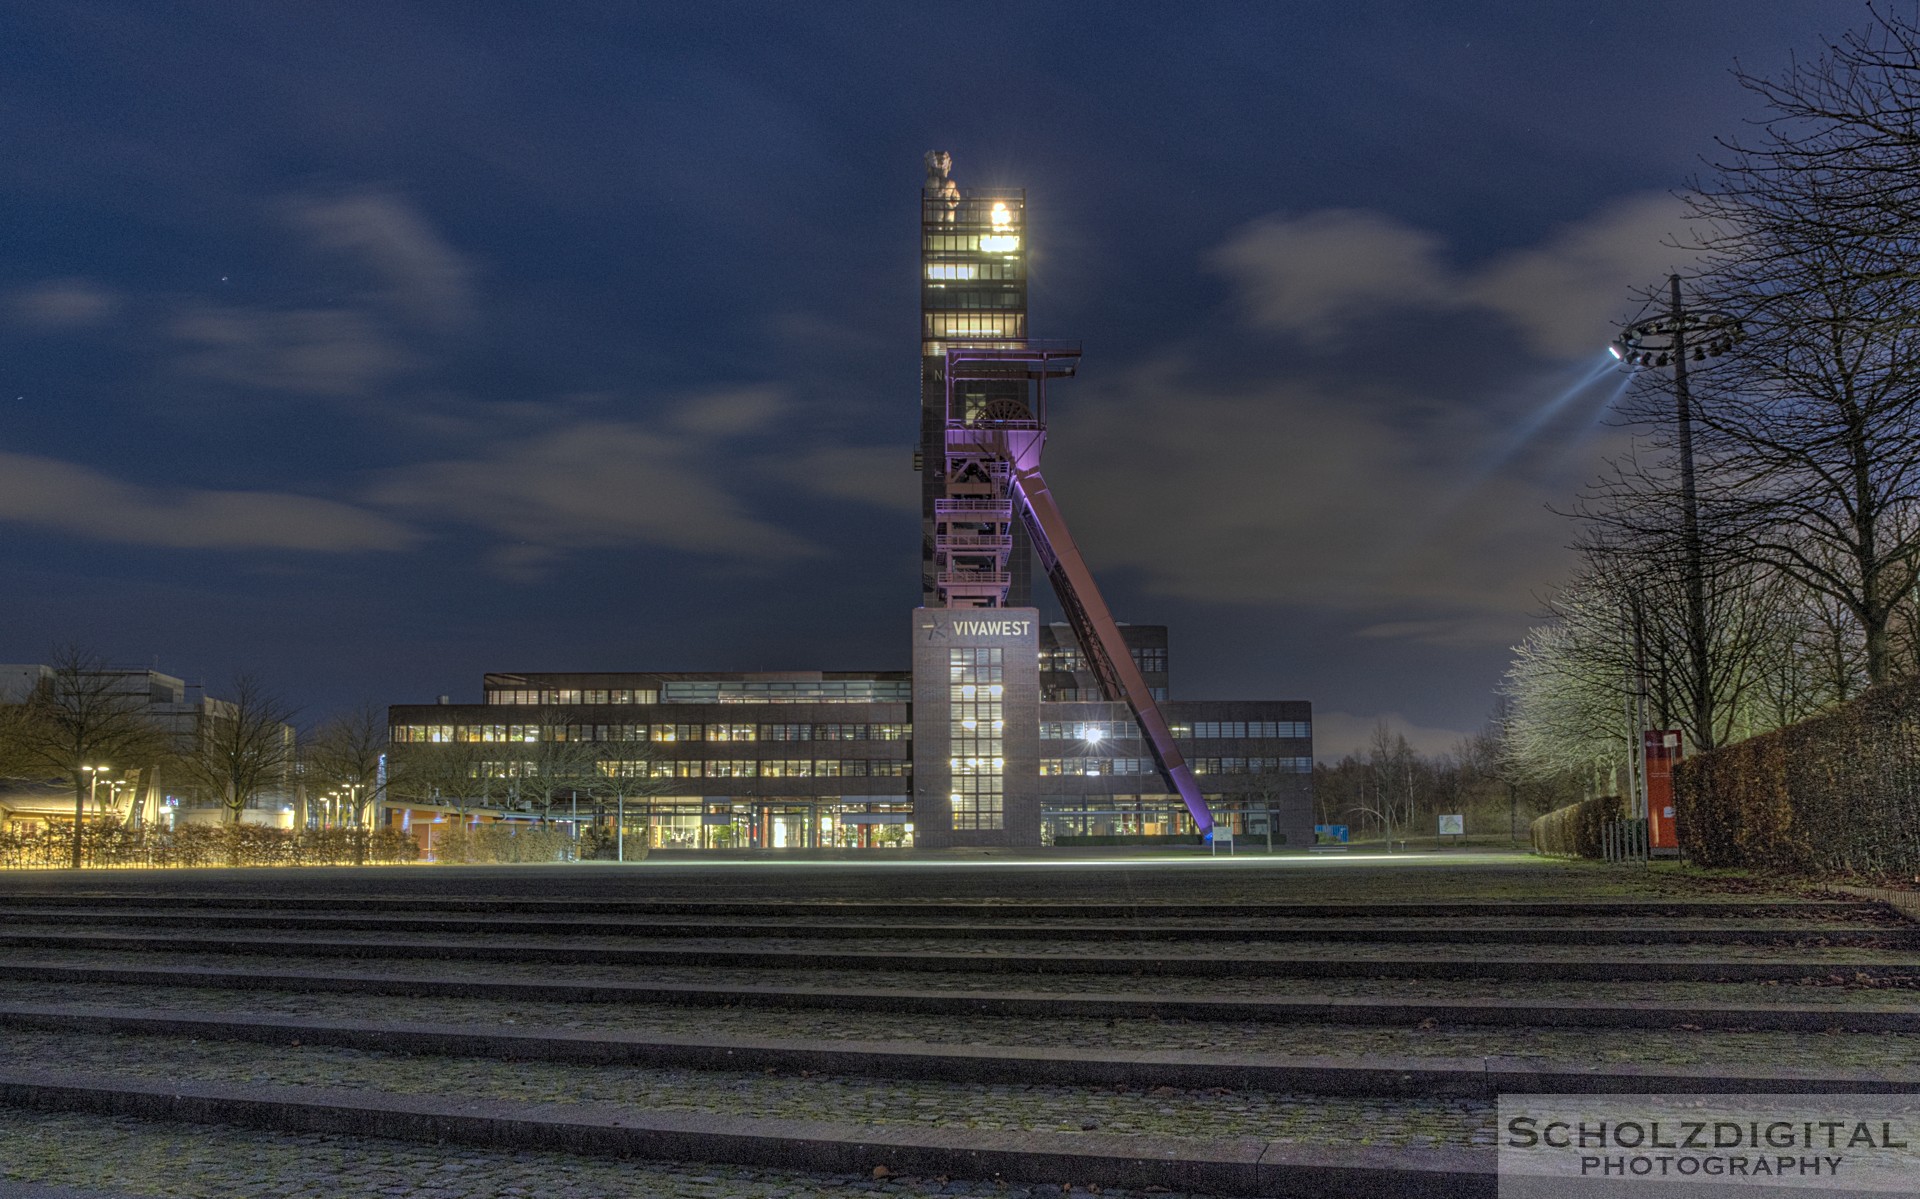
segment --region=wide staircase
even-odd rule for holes
[[[1920,927],[1864,900],[1698,880],[1678,870],[1558,864],[1518,858],[1391,864],[1301,859],[1093,864],[735,864],[0,875],[0,1194],[127,1195],[743,1196],[980,1194],[1494,1196],[1495,1101],[1500,1094],[1911,1091],[1920,1088]]]

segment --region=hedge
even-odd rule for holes
[[[451,824],[435,829],[432,840],[432,859],[441,864],[541,863],[572,860],[574,845],[569,835],[550,825],[526,826],[491,824],[475,826]]]
[[[246,824],[186,825],[173,830],[130,827],[111,820],[82,826],[82,862],[86,866],[159,867],[320,865],[409,862],[420,856],[413,838],[394,830],[293,830]],[[22,832],[0,831],[0,867],[40,868],[72,865],[72,825],[53,825]]]
[[[1618,795],[1592,798],[1548,812],[1532,821],[1530,829],[1533,852],[1544,855],[1601,858],[1604,853],[1603,831],[1606,821],[1624,818],[1627,810],[1625,800]]]
[[[1883,686],[1827,714],[1717,750],[1681,764],[1674,776],[1676,816],[1681,844],[1689,858],[1703,866],[1756,868],[1808,876],[1881,878],[1920,876],[1920,681]]]

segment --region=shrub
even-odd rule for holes
[[[1603,829],[1607,821],[1624,818],[1628,807],[1621,796],[1604,796],[1592,798],[1551,811],[1535,819],[1530,827],[1533,852],[1545,855],[1598,858],[1604,855]]]
[[[1682,847],[1692,860],[1704,866],[1758,868],[1802,875],[1887,877],[1920,875],[1920,682],[1878,687],[1855,701],[1810,720],[1743,741],[1682,763],[1674,776],[1677,821]]]
[[[293,830],[246,824],[184,825],[173,830],[129,827],[111,820],[82,827],[82,857],[84,865],[162,867],[307,865],[410,862],[419,858],[418,844],[396,830]],[[63,867],[71,864],[71,825],[56,825],[25,832],[0,832],[0,867]]]
[[[451,823],[433,833],[433,860],[442,864],[540,863],[571,860],[573,847],[571,838],[556,827],[503,824],[490,824],[471,827]]]

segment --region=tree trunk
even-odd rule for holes
[[[83,867],[83,831],[87,786],[81,782],[77,770],[74,783],[75,795],[74,823],[71,850],[71,868],[78,870]]]

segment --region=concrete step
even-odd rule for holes
[[[326,1020],[282,1016],[119,1009],[86,1005],[8,1005],[0,1006],[0,1026],[95,1035],[108,1033],[280,1045],[320,1046],[407,1054],[791,1074],[826,1074],[951,1082],[1183,1088],[1420,1098],[1463,1097],[1493,1100],[1503,1093],[1747,1093],[1785,1089],[1813,1093],[1905,1093],[1920,1089],[1920,1072],[1766,1067],[1601,1065],[1577,1067],[1498,1057],[1328,1057],[983,1046],[930,1046],[897,1042],[831,1042],[450,1025]]]
[[[671,915],[721,917],[879,917],[887,921],[912,920],[1187,919],[1243,919],[1266,918],[1363,919],[1403,917],[1620,918],[1801,919],[1863,917],[1886,912],[1884,903],[1866,900],[1688,899],[1592,899],[1503,901],[1367,902],[1085,902],[857,900],[539,899],[471,895],[439,897],[271,894],[259,895],[98,893],[86,895],[0,896],[0,916],[56,911],[93,917],[105,910],[156,910],[286,912],[490,913],[559,916]]]
[[[1389,998],[1272,998],[1023,992],[967,992],[592,982],[533,982],[503,979],[235,971],[197,967],[147,968],[71,966],[42,963],[0,963],[0,980],[127,986],[374,995],[401,998],[449,998],[570,1004],[660,1005],[689,1008],[742,1007],[1032,1019],[1154,1019],[1410,1027],[1424,1023],[1505,1027],[1669,1029],[1688,1025],[1705,1030],[1825,1032],[1920,1032],[1920,991],[1908,1005],[1798,1005],[1535,1001],[1502,999],[1420,1000]]]
[[[1349,977],[1456,979],[1529,979],[1549,970],[1558,979],[1698,981],[1791,981],[1858,978],[1901,985],[1920,985],[1920,958],[1884,962],[1863,958],[1559,958],[1507,954],[1496,957],[1409,956],[1301,957],[895,952],[654,946],[626,947],[503,941],[433,941],[398,939],[332,941],[292,937],[253,937],[228,934],[45,933],[0,933],[0,949],[109,950],[376,959],[413,958],[423,959],[640,965],[688,965],[761,969],[846,969],[1004,974],[1095,974],[1190,977]]]
[[[555,938],[762,940],[1042,941],[1063,944],[1113,941],[1281,943],[1303,942],[1446,945],[1834,944],[1920,949],[1920,926],[1880,924],[1670,921],[1606,925],[1537,923],[1497,926],[1449,924],[1401,925],[1346,923],[1241,924],[1207,927],[1040,924],[890,925],[791,921],[751,923],[659,920],[364,914],[115,912],[109,919],[75,913],[89,927],[428,933]],[[55,919],[37,912],[29,923],[17,915],[0,926],[8,937],[67,930]]]
[[[1492,1199],[1497,1190],[1492,1153],[1465,1149],[1287,1145],[1251,1138],[1203,1141],[1130,1135],[1031,1133],[762,1119],[704,1114],[653,1113],[583,1104],[557,1105],[322,1088],[215,1084],[103,1076],[0,1073],[0,1104],[200,1123],[228,1123],[295,1133],[328,1133],[622,1157],[699,1161],[866,1175],[878,1168],[900,1174],[1192,1191],[1222,1195],[1370,1199],[1416,1195],[1445,1199]]]

